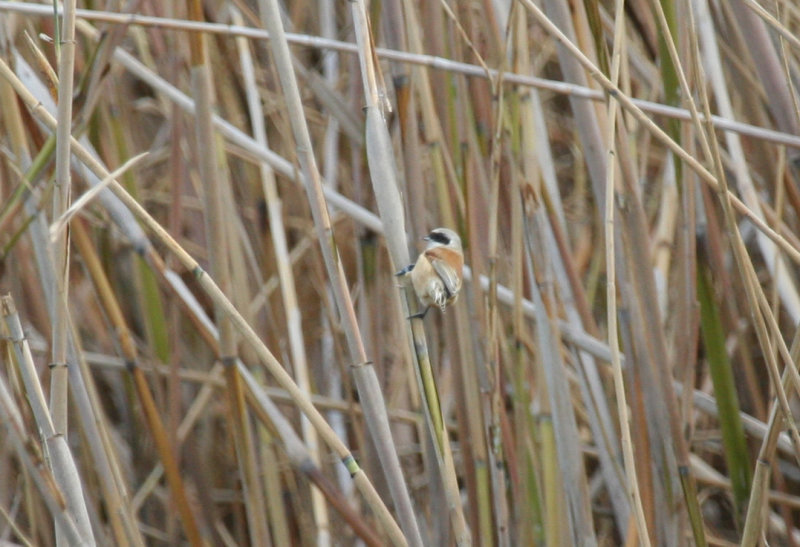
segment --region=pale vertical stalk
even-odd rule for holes
[[[69,206],[71,189],[70,152],[75,46],[75,18],[76,0],[67,0],[63,6],[60,36],[61,41],[58,45],[58,92],[56,140],[56,188],[53,194],[52,219],[59,218]],[[68,307],[69,267],[69,236],[66,230],[52,244],[52,254],[55,273],[54,293],[58,295],[55,302],[53,322],[52,358],[51,363],[52,377],[50,395],[50,403],[53,414],[56,431],[62,434],[67,433],[67,396],[68,374],[67,367]]]
[[[622,368],[617,327],[616,272],[614,206],[617,163],[615,148],[618,101],[610,100],[608,107],[608,131],[606,136],[608,149],[608,160],[606,166],[605,215],[605,231],[607,282],[606,302],[607,306],[608,342],[611,353],[611,362],[621,435],[621,439],[628,494],[634,511],[640,545],[650,546],[650,539],[639,490],[632,443],[627,403]],[[619,78],[621,51],[625,46],[624,17],[624,0],[617,0],[615,10],[615,27],[612,54],[611,81],[616,85]]]
[[[603,150],[601,123],[598,117],[598,112],[591,103],[570,96],[570,103],[578,129],[578,133],[583,149],[583,153],[588,167],[595,199],[597,203],[603,203],[604,180],[606,159]],[[575,43],[575,31],[571,18],[568,3],[561,0],[544,0],[545,8],[551,19],[571,41]],[[584,86],[588,84],[586,74],[577,59],[560,43],[558,49],[559,63],[567,81]],[[583,9],[577,5],[575,9]]]
[[[451,519],[457,534],[464,537],[463,541],[468,541],[466,523],[460,504],[454,503],[459,494],[455,486],[454,465],[447,459],[450,450],[448,437],[442,432],[439,402],[422,321],[411,321],[411,328],[415,346],[417,379],[425,402],[423,408],[434,442],[433,448],[439,470],[430,474],[444,480],[444,493],[451,510]],[[430,155],[442,220],[445,225],[455,226],[454,208],[465,209],[460,200],[460,193],[455,195],[457,202],[451,205],[450,194],[444,190],[448,183],[457,180],[452,158],[445,141],[440,119],[436,112],[432,83],[427,70],[417,67],[412,71],[412,81],[420,109],[421,125],[424,129],[423,141]],[[488,472],[486,468],[488,458],[482,405],[474,404],[465,409],[468,433],[473,442],[471,448],[476,470],[475,475],[476,490],[488,491]],[[470,321],[462,306],[454,309],[459,350],[462,354],[462,384],[465,395],[470,394],[478,400],[480,391],[477,371],[479,360],[473,356],[474,347],[470,342],[469,325]],[[413,2],[403,0],[408,45],[411,49],[418,52],[424,51],[417,9]],[[491,510],[487,497],[483,496],[475,500],[479,505],[478,512],[488,516]],[[377,178],[373,174],[373,184],[384,186],[383,177]],[[418,217],[425,216],[418,214],[411,222],[415,225],[424,224]],[[408,181],[424,191],[423,181]],[[474,136],[469,134],[470,145],[476,148]],[[385,229],[388,238],[395,238],[399,236]],[[425,205],[424,198],[410,205]],[[394,261],[403,260],[403,255],[396,257],[392,256]],[[377,196],[380,187],[375,185]],[[416,298],[411,294],[411,302]]]
[[[692,7],[696,13],[705,70],[709,77],[717,106],[723,116],[730,118],[734,117],[733,106],[722,69],[722,61],[714,32],[714,26],[706,1],[692,2]],[[784,258],[777,252],[777,247],[760,232],[757,236],[758,245],[778,288],[784,306],[794,322],[800,321],[800,296],[787,271]],[[751,177],[746,161],[746,156],[739,136],[733,132],[725,131],[725,139],[735,174],[737,186],[745,204],[763,220],[763,215],[758,194]]]
[[[756,545],[762,529],[767,507],[767,498],[766,494],[769,488],[771,465],[774,457],[779,435],[784,421],[781,406],[778,400],[774,400],[771,406],[764,436],[759,451],[752,483],[750,498],[748,505],[742,533],[742,546],[749,547]],[[797,330],[791,347],[792,367],[797,367],[797,362],[800,357],[800,330]],[[784,390],[788,387],[789,372],[788,367],[783,371],[781,383]],[[798,457],[797,451],[794,457]]]
[[[767,30],[766,24],[753,10],[746,7],[744,0],[733,0],[729,4],[743,34],[747,36],[747,44],[755,61],[755,69],[759,77],[759,81],[763,86],[769,100],[765,102],[771,113],[776,124],[782,131],[793,134],[797,134],[798,122],[794,105],[796,99],[792,87],[792,82],[781,68],[782,64],[775,47]]]
[[[131,212],[139,220],[152,232],[158,242],[166,246],[183,266],[194,275],[200,287],[231,319],[235,327],[254,350],[260,360],[279,384],[284,388],[295,403],[310,419],[324,440],[339,456],[346,467],[357,487],[371,506],[394,545],[406,545],[405,541],[399,528],[373,486],[349,450],[329,426],[310,400],[298,387],[279,362],[210,276],[200,266],[197,262],[118,182],[114,181],[108,187]],[[35,117],[51,130],[56,128],[56,120],[41,104],[39,100],[26,88],[4,60],[0,57],[0,76],[7,80]],[[91,172],[101,179],[109,177],[108,169],[90,153],[86,148],[73,138],[72,143],[72,152]]]
[[[364,408],[368,427],[378,453],[400,521],[409,541],[415,544],[422,542],[390,430],[384,401],[374,368],[366,355],[340,257],[335,246],[334,235],[308,129],[303,112],[303,107],[278,4],[275,0],[260,0],[259,5],[263,22],[272,37],[271,46],[297,148],[298,159],[322,254],[346,338],[356,383]],[[393,535],[393,518],[381,513],[381,518]],[[344,462],[350,469],[355,463],[348,459]],[[354,478],[364,481],[364,474],[355,474]],[[378,499],[372,498],[372,504],[377,503]]]
[[[376,64],[365,4],[362,0],[356,0],[351,4],[366,102],[366,139],[368,164],[390,256],[396,270],[410,262],[406,238],[405,221],[402,202],[397,182],[395,161],[389,133],[383,113],[386,97],[379,84],[380,78]],[[417,352],[418,378],[425,402],[425,414],[431,427],[435,451],[443,471],[444,487],[457,545],[471,545],[471,537],[462,508],[452,454],[437,393],[427,350],[427,343],[421,318],[410,322],[414,347]],[[407,287],[405,294],[407,298],[416,299]],[[408,540],[416,543],[416,538]],[[405,310],[409,309],[407,300]]]
[[[260,175],[268,212],[268,217],[273,244],[287,326],[293,369],[298,387],[310,396],[312,392],[304,339],[302,331],[302,319],[297,300],[297,295],[283,220],[282,202],[278,193],[274,172],[268,164],[262,161],[259,166]],[[267,137],[261,100],[256,85],[251,53],[246,39],[239,37],[236,41],[240,57],[245,90],[254,137],[260,146],[267,147]],[[329,516],[324,497],[318,488],[311,487],[312,509],[317,537],[316,544],[320,547],[328,546],[331,542]],[[306,416],[301,415],[302,436],[314,465],[320,466],[321,459],[317,434]],[[232,15],[236,24],[241,24],[241,15],[236,10]]]
[[[339,122],[335,115],[329,115],[324,140],[324,177],[328,185],[332,188],[338,188],[337,180],[339,165],[338,159],[339,133]],[[318,0],[319,5],[320,31],[323,38],[335,39],[336,33],[335,0]],[[339,54],[331,49],[323,53],[323,76],[329,87],[334,88],[339,71]]]
[[[500,190],[501,190],[500,167],[503,150],[504,119],[506,115],[505,94],[502,78],[499,76],[491,80],[491,93],[494,98],[494,129],[490,145],[488,233],[488,266],[489,288],[487,295],[487,313],[488,357],[492,388],[489,398],[490,409],[487,419],[488,437],[490,445],[488,453],[495,517],[488,530],[480,530],[491,539],[497,532],[499,545],[505,546],[509,544],[505,485],[508,479],[499,468],[504,459],[502,444],[497,441],[500,430],[501,408],[504,404],[505,392],[501,370],[501,360],[500,356],[503,325],[498,308],[497,287],[500,256],[498,251]],[[512,37],[510,31],[506,37],[505,50]],[[512,179],[512,187],[517,187],[517,182]]]
[[[536,533],[537,523],[541,522],[541,510],[531,510],[532,500],[541,498],[536,489],[535,467],[532,461],[532,418],[530,408],[533,397],[527,388],[528,360],[531,354],[522,343],[526,331],[522,302],[524,275],[526,265],[523,235],[523,198],[528,184],[540,184],[541,179],[535,167],[532,154],[528,153],[528,147],[533,148],[532,135],[526,133],[532,129],[530,104],[531,98],[525,89],[520,98],[523,122],[520,131],[520,144],[522,151],[522,170],[523,180],[518,180],[515,190],[519,194],[512,201],[511,228],[511,287],[516,297],[512,307],[511,327],[516,344],[512,377],[516,401],[514,410],[517,458],[521,479],[518,485],[512,485],[511,514],[515,519],[510,528],[518,533],[513,536],[519,544],[529,544],[541,539],[541,533]],[[520,66],[529,66],[528,49],[527,17],[516,16],[515,33],[517,41],[517,61]],[[520,494],[515,496],[515,490]]]
[[[227,177],[220,172],[218,161],[217,135],[212,122],[213,89],[208,61],[208,47],[205,35],[195,34],[190,36],[191,66],[190,71],[192,88],[196,95],[197,107],[195,129],[198,158],[198,171],[203,185],[204,213],[210,266],[223,294],[231,294],[230,247],[235,238],[231,219],[226,219],[225,201]],[[242,382],[235,364],[237,352],[237,337],[232,323],[227,314],[219,306],[215,306],[215,320],[219,330],[219,357],[226,369],[227,395],[230,407],[237,456],[240,466],[249,534],[254,544],[271,545],[268,527],[265,521],[266,508],[254,448],[251,423],[245,404]],[[188,13],[192,20],[203,20],[203,15],[200,0],[188,0]],[[200,538],[189,538],[193,543]]]
[[[32,442],[24,425],[21,413],[13,398],[4,378],[0,375],[0,419],[4,425],[9,443],[17,454],[18,458],[27,472],[26,477],[30,478],[41,495],[43,501],[56,523],[56,528],[62,530],[64,540],[71,546],[87,546],[94,545],[94,540],[89,541],[83,538],[73,513],[64,506],[64,493],[55,486],[56,480],[41,458],[41,450],[36,442],[37,449],[32,449]]]
[[[83,490],[75,462],[67,444],[66,437],[55,429],[55,420],[51,410],[47,405],[27,340],[24,334],[14,302],[10,295],[5,295],[1,300],[3,318],[14,345],[20,371],[28,400],[44,445],[49,467],[65,501],[64,510],[73,516],[77,533],[81,536],[81,543],[89,545],[95,543],[84,498]],[[72,545],[75,539],[69,539],[70,533],[61,526],[60,520],[56,518],[57,541]]]
[[[342,375],[338,373],[338,367],[335,358],[335,352],[334,341],[331,324],[326,313],[322,311],[320,321],[322,331],[320,345],[324,369],[337,372],[330,375],[328,386],[328,396],[340,400],[345,398],[342,382]],[[340,437],[345,438],[347,434],[347,421],[345,413],[340,410],[330,410],[327,415],[330,424]],[[348,499],[353,498],[353,485],[344,466],[335,466],[335,471],[340,489]]]
[[[658,282],[665,290],[659,292],[659,307],[662,317],[666,317],[668,289],[666,291],[673,251],[673,246],[677,223],[679,219],[678,197],[679,197],[674,163],[671,158],[665,166],[662,184],[661,202],[653,238],[657,245],[653,259],[655,273]]]
[[[122,547],[127,539],[135,545],[143,545],[143,541],[133,523],[133,517],[120,473],[114,449],[107,441],[101,446],[96,442],[90,442],[89,446],[94,460],[94,465],[105,499],[118,510],[109,512],[110,525],[116,540]],[[54,305],[53,290],[55,276],[49,251],[49,240],[44,213],[37,207],[38,198],[35,193],[24,200],[24,209],[34,220],[27,230],[31,236],[35,259],[47,309],[52,312]],[[96,420],[96,414],[100,411],[96,398],[92,398],[91,385],[84,385],[82,371],[72,367],[69,371],[71,378],[71,390],[86,437],[90,439],[108,441],[108,432],[102,420]],[[12,148],[21,168],[29,172],[33,169],[26,135],[28,130],[24,128],[13,90],[4,80],[0,88],[0,96],[4,97],[3,104],[13,104],[14,108],[4,108],[3,113],[6,128],[13,144]],[[80,363],[70,342],[67,349],[68,360]],[[55,103],[48,94],[42,98],[49,101],[55,112]],[[22,68],[21,58],[17,57],[18,68]]]
[[[521,0],[528,10],[536,19],[557,41],[565,46],[587,70],[591,76],[629,112],[640,123],[659,141],[669,148],[697,173],[699,177],[715,191],[719,184],[715,175],[705,168],[702,163],[671,138],[668,134],[651,120],[637,103],[621,91],[619,87],[613,84],[569,39],[562,31],[555,26],[532,0]],[[727,195],[733,208],[780,247],[793,261],[800,263],[800,252],[781,235],[771,228],[760,216],[750,209],[736,196],[729,191]],[[713,119],[709,118],[710,122],[713,128]]]
[[[69,206],[71,189],[70,157],[75,48],[75,18],[76,0],[67,0],[64,4],[58,52],[58,94],[56,138],[56,186],[53,196],[52,214],[54,219],[60,217]],[[50,395],[50,408],[53,418],[54,434],[63,435],[62,442],[67,435],[68,413],[68,371],[67,357],[69,330],[68,294],[69,280],[69,234],[66,230],[51,244],[54,272],[54,283],[53,292],[56,296],[52,321],[52,349]],[[93,537],[79,481],[71,485],[69,481],[77,477],[77,470],[72,463],[75,475],[53,466],[54,476],[66,495],[67,508],[75,514],[81,536],[88,542],[93,542]],[[59,545],[67,541],[61,526],[56,526],[56,538]],[[52,453],[50,463],[54,465]]]
[[[537,346],[541,356],[541,367],[551,415],[557,461],[559,481],[552,484],[561,486],[550,492],[563,492],[567,519],[549,520],[559,518],[551,512],[548,516],[550,534],[567,533],[571,545],[597,545],[597,540],[593,527],[593,521],[583,459],[575,413],[572,405],[565,363],[561,354],[557,323],[555,315],[557,307],[554,297],[552,270],[544,258],[548,254],[543,237],[546,225],[543,207],[526,210],[525,227],[526,248],[533,265],[531,275],[535,281],[531,286],[535,308]],[[562,505],[557,499],[548,500],[551,509]],[[566,529],[560,529],[558,520]],[[556,480],[550,475],[549,480]]]

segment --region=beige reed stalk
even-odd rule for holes
[[[75,12],[80,19],[76,22],[80,31],[92,28],[91,35],[96,39],[99,32],[88,25],[89,20],[104,22],[217,34],[245,37],[258,40],[269,39],[269,33],[261,29],[216,23],[190,21],[179,19],[79,9]],[[500,74],[495,70],[490,68],[488,74],[483,67],[432,55],[400,51],[383,48],[374,48],[379,58],[438,69],[480,78],[494,78]],[[604,93],[587,87],[566,82],[510,72],[504,72],[501,77],[508,83],[528,86],[595,101],[604,101]],[[712,115],[715,127],[772,142],[785,144],[796,148],[800,147],[800,137],[793,134],[761,127],[716,115]],[[287,39],[290,43],[327,50],[355,53],[358,48],[352,43],[302,34],[286,33]],[[630,98],[631,103],[650,113],[682,120],[691,120],[691,113],[686,109],[662,104],[642,99]],[[13,12],[42,17],[52,17],[53,9],[49,6],[12,1],[0,0],[0,12]],[[784,38],[792,35],[785,27],[775,22]],[[799,47],[797,38],[792,36],[792,46]],[[122,50],[118,49],[113,53],[118,59]]]
[[[72,376],[71,392],[92,454],[93,464],[103,495],[109,504],[118,509],[109,513],[110,529],[121,547],[131,544],[138,546],[144,543],[133,523],[134,520],[120,474],[116,455],[110,444],[106,442],[108,437],[104,422],[97,419],[98,410],[97,399],[93,397],[92,385],[84,383],[83,376],[84,370],[73,368],[68,371]],[[45,216],[36,205],[40,200],[36,191],[24,199],[24,208],[34,220],[28,229],[41,278],[44,297],[48,304],[48,309],[52,310],[52,290],[55,277],[49,253],[50,240],[47,236]],[[4,80],[0,88],[3,104],[8,106],[3,108],[3,117],[12,145],[12,150],[20,168],[26,170],[25,178],[30,179],[33,168],[27,139],[29,130],[24,127],[19,104],[16,100],[13,89]],[[68,346],[68,358],[80,364],[81,359],[75,359],[74,343]],[[55,112],[55,101],[47,94],[42,100],[49,100]],[[105,442],[92,442],[101,438]],[[57,79],[53,73],[53,83]],[[55,137],[51,135],[52,144]]]
[[[645,114],[645,107],[650,112],[673,116],[683,119],[691,119],[692,113],[684,109],[668,108],[628,97],[599,70],[530,0],[521,0],[547,30],[568,47],[592,76],[601,84],[605,91],[615,97],[628,112],[659,140],[690,166],[712,188],[716,187],[716,178],[704,166],[668,135]],[[292,179],[297,178],[293,164],[269,150],[259,146],[254,139],[215,114],[213,120],[216,128],[226,137],[257,157],[269,162],[275,170]],[[195,108],[194,102],[182,92],[151,71],[131,55],[121,49],[117,49],[113,56],[134,75],[166,95],[183,109],[193,113]],[[800,264],[800,248],[793,245],[756,215],[735,195],[731,194],[731,199],[735,209],[769,237],[795,262]],[[345,198],[327,186],[323,186],[323,193],[331,204],[341,209],[357,221],[380,233],[383,229],[379,219],[369,211]],[[711,116],[711,121],[717,128],[733,130],[767,140],[800,146],[799,138]],[[599,353],[595,341],[589,340],[581,333],[576,333],[574,328],[567,326],[564,334],[570,336],[573,341],[602,358],[608,357],[607,348]],[[564,93],[571,93],[586,98],[601,99],[604,93],[592,91],[579,92],[578,87],[559,83],[556,87],[542,86]],[[545,80],[508,73],[503,76],[507,82],[528,85]],[[83,21],[78,21],[78,28],[95,39],[99,39],[99,32]],[[506,303],[514,301],[506,288],[498,287],[500,298]],[[474,67],[464,73],[484,77],[486,73],[479,67]],[[526,314],[530,315],[530,301],[526,301]],[[470,280],[470,269],[465,267],[465,277]],[[488,279],[483,278],[480,283],[488,285]],[[432,66],[439,66],[437,57],[437,63],[431,62]]]
[[[45,464],[40,445],[31,439],[22,419],[22,412],[15,402],[3,376],[0,375],[0,418],[5,425],[9,443],[16,453],[19,460],[27,471],[27,475],[41,495],[45,505],[52,515],[58,529],[62,530],[63,536],[70,545],[83,546],[95,545],[82,539],[77,523],[73,515],[64,504],[64,493],[56,484],[55,478],[49,467]],[[15,341],[21,342],[22,338]]]
[[[356,0],[351,3],[356,41],[359,47],[359,56],[366,103],[366,140],[368,165],[390,255],[395,271],[410,263],[407,243],[403,203],[397,182],[395,161],[390,137],[384,116],[387,98],[379,82],[381,78],[375,63],[372,34],[370,29],[364,0]],[[471,545],[471,537],[463,511],[452,454],[433,377],[422,318],[417,318],[411,321],[412,342],[417,355],[420,389],[424,399],[425,414],[434,442],[456,540],[457,545]],[[417,299],[413,291],[408,286],[405,291],[406,304],[403,308],[407,313],[410,308],[409,302]]]
[[[63,507],[64,513],[69,514],[74,526],[59,518],[60,510],[53,513],[56,523],[57,541],[72,545],[76,543],[83,545],[94,545],[94,538],[84,501],[81,483],[77,468],[65,436],[56,430],[54,417],[46,402],[44,394],[28,343],[25,337],[14,302],[9,294],[1,299],[2,314],[14,345],[20,373],[31,408],[42,440],[49,467],[59,491],[58,496],[67,502]],[[78,533],[78,540],[74,537],[73,533]],[[40,492],[46,497],[45,492]]]
[[[363,143],[362,123],[352,123],[352,127],[346,122],[348,109],[338,108],[333,109],[326,106],[326,110],[329,114],[325,133],[323,158],[325,186],[337,190],[340,165],[342,158],[340,154],[340,129],[356,142]],[[327,395],[344,399],[343,375],[339,372],[333,350],[334,337],[332,333],[331,323],[328,317],[323,316],[322,321],[323,334],[320,345],[324,356],[321,365],[329,381]],[[334,39],[338,34],[336,0],[317,0],[320,20],[320,33],[325,38]],[[334,89],[341,76],[339,69],[339,52],[331,50],[326,52],[322,61],[324,85],[330,89]],[[327,415],[330,425],[343,437],[347,428],[345,412],[331,411]],[[335,471],[340,488],[348,499],[352,499],[352,486],[343,468],[337,465]],[[341,118],[334,116],[336,112],[344,114]],[[333,298],[328,290],[328,298],[331,302]]]
[[[236,239],[226,207],[226,196],[230,191],[227,176],[223,175],[218,164],[217,136],[212,121],[213,89],[207,51],[206,36],[202,34],[189,35],[191,58],[191,83],[196,96],[196,110],[195,133],[199,158],[198,169],[203,186],[204,212],[209,258],[212,274],[224,294],[232,294],[231,267],[231,246]],[[245,402],[242,381],[235,365],[237,357],[237,336],[229,317],[219,305],[215,305],[214,314],[219,333],[219,357],[225,369],[227,384],[226,394],[229,402],[237,457],[240,465],[249,533],[254,544],[267,546],[272,545],[264,516],[266,511],[262,485],[256,461],[252,429]],[[200,0],[187,0],[189,17],[194,20],[203,20],[203,9]]]
[[[722,69],[723,65],[718,46],[709,8],[705,0],[700,0],[692,4],[692,8],[695,12],[705,70],[710,81],[716,106],[723,115],[729,117],[733,116],[733,106]],[[787,270],[785,261],[773,243],[762,234],[757,235],[758,246],[779,290],[782,302],[794,322],[800,321],[800,295]],[[735,175],[734,179],[746,205],[759,216],[763,217],[758,192],[750,175],[742,143],[737,134],[725,132],[725,139]]]
[[[122,308],[115,297],[111,284],[102,266],[100,259],[91,243],[85,226],[79,222],[72,225],[73,240],[87,269],[93,280],[97,294],[117,334],[121,351],[125,360],[127,370],[132,377],[145,419],[149,427],[165,472],[168,485],[187,537],[192,544],[202,545],[202,540],[196,520],[191,508],[180,470],[158,409],[144,373],[139,365],[137,351],[133,336],[127,325]],[[121,542],[123,538],[116,538],[116,542]]]
[[[796,391],[800,389],[800,376],[796,370],[783,338],[780,334],[774,317],[771,313],[765,296],[756,278],[752,263],[749,259],[738,229],[732,217],[728,218],[727,213],[730,205],[736,206],[736,197],[727,189],[727,185],[716,149],[718,145],[713,131],[707,117],[710,110],[708,97],[702,93],[704,110],[702,118],[697,110],[675,50],[673,42],[669,40],[670,53],[677,69],[680,82],[698,131],[699,140],[705,156],[714,162],[717,177],[707,181],[718,194],[726,214],[726,221],[731,232],[733,250],[743,272],[743,282],[747,291],[748,301],[753,308],[753,314],[759,339],[765,348],[772,345],[765,331],[768,325],[775,335],[773,339],[778,347],[778,352],[788,366],[784,369],[789,376],[790,385],[794,385]],[[785,392],[778,381],[777,366],[775,352],[771,349],[764,349],[770,373],[775,385],[782,408],[789,418],[790,430],[794,441],[800,447],[800,435],[788,411],[788,401]],[[693,48],[694,55],[700,56],[696,43]],[[700,62],[696,61],[698,73],[701,69]],[[760,306],[763,310],[763,315],[756,311]],[[750,213],[760,220],[761,216],[756,213]]]
[[[68,0],[64,6],[58,49],[58,90],[56,142],[56,179],[53,197],[52,219],[59,218],[69,206],[71,189],[70,152],[70,141],[72,118],[73,75],[75,51],[75,14],[76,0]],[[66,231],[52,243],[53,266],[55,271],[53,292],[58,296],[55,301],[53,320],[53,333],[51,366],[52,374],[50,402],[54,414],[56,431],[66,435],[67,427],[67,326],[69,274],[69,236]]]
[[[258,167],[267,208],[267,213],[274,249],[276,266],[280,283],[281,295],[286,317],[286,325],[292,360],[292,367],[298,387],[311,396],[312,392],[309,370],[302,327],[302,316],[298,304],[296,289],[283,218],[283,207],[277,188],[274,171],[263,159]],[[254,68],[248,42],[239,36],[236,40],[240,56],[245,90],[254,138],[264,149],[268,146],[263,110],[255,79]],[[311,487],[312,510],[317,538],[317,547],[325,547],[331,543],[329,517],[324,497],[318,488]],[[301,415],[302,436],[314,465],[319,467],[322,460],[318,437],[308,418]],[[233,13],[234,20],[238,23],[242,18],[238,11]]]
[[[620,353],[617,326],[617,298],[615,242],[614,201],[616,194],[616,176],[618,165],[615,149],[618,102],[610,100],[608,106],[608,129],[606,139],[608,149],[607,153],[605,201],[605,233],[607,281],[606,303],[607,307],[608,342],[611,353],[611,361],[619,422],[627,489],[636,524],[640,544],[649,547],[651,543],[640,495],[630,429],[630,423]],[[625,46],[624,15],[624,0],[616,0],[614,40],[612,52],[611,81],[617,86],[619,76],[621,53]]]
[[[382,393],[372,363],[368,360],[358,326],[339,254],[336,248],[324,193],[314,154],[288,46],[281,21],[281,13],[276,0],[261,0],[260,5],[263,19],[272,38],[271,45],[297,147],[298,158],[322,253],[346,338],[353,369],[354,377],[365,412],[367,424],[377,450],[406,540],[413,545],[421,544],[421,538],[408,491],[402,472],[389,425]]]
[[[764,520],[769,508],[767,495],[772,468],[779,436],[781,432],[784,416],[781,404],[776,398],[771,404],[766,430],[758,455],[742,535],[741,546],[746,547],[752,547],[756,545],[761,536]],[[792,364],[784,370],[781,379],[781,385],[784,390],[788,388],[789,367],[796,368],[800,355],[800,328],[795,333],[791,349]],[[795,450],[793,454],[796,460],[800,460],[800,450]]]
[[[64,7],[58,49],[58,96],[56,136],[56,178],[52,212],[53,218],[58,218],[69,206],[71,189],[70,150],[75,50],[75,18],[76,0],[66,0]],[[68,412],[68,371],[67,354],[69,331],[68,295],[69,279],[69,234],[65,231],[52,245],[54,292],[56,296],[52,318],[52,349],[50,395],[50,408],[53,418],[54,434],[67,436]],[[92,543],[94,539],[80,484],[76,474],[62,475],[63,468],[53,467],[54,475],[65,494],[67,507],[75,516],[81,537],[88,543]],[[66,539],[58,525],[56,529],[57,542],[60,546]],[[55,460],[48,459],[53,465]]]
[[[326,443],[335,451],[349,471],[358,489],[364,496],[394,544],[402,545],[406,543],[402,533],[375,489],[348,449],[328,425],[309,399],[297,386],[279,362],[214,281],[200,266],[172,237],[118,182],[114,180],[109,187],[114,193],[148,229],[152,231],[156,239],[171,251],[182,265],[194,275],[200,287],[216,305],[229,315],[234,325],[278,383],[286,390],[303,413],[307,415]],[[0,76],[7,80],[35,117],[51,130],[56,128],[56,121],[22,83],[2,58],[0,58]],[[100,179],[108,177],[109,171],[73,137],[72,142],[73,154]]]
[[[655,124],[633,100],[622,92],[620,88],[612,83],[581,51],[578,47],[567,38],[546,16],[532,0],[521,0],[536,19],[553,37],[568,48],[571,54],[575,56],[594,79],[628,112],[659,140],[695,171],[702,180],[715,190],[719,184],[716,177],[698,160],[671,138],[665,131]],[[728,191],[728,196],[734,209],[748,219],[757,229],[765,234],[777,244],[787,255],[793,261],[800,264],[800,250],[796,248],[766,223],[734,194]],[[706,124],[709,121],[704,118]]]
[[[488,337],[488,352],[489,374],[493,377],[490,383],[491,393],[488,399],[487,425],[490,448],[488,452],[494,511],[494,521],[489,529],[481,532],[490,534],[490,538],[497,534],[498,546],[505,547],[510,545],[508,525],[509,521],[506,488],[508,478],[504,470],[505,466],[504,448],[502,443],[496,441],[497,432],[501,431],[501,410],[505,403],[505,390],[503,386],[501,348],[504,343],[504,335],[497,293],[500,257],[498,250],[500,226],[500,216],[499,212],[501,188],[500,174],[502,158],[504,151],[504,133],[508,131],[507,123],[506,95],[501,77],[490,79],[490,93],[495,99],[495,106],[492,113],[495,125],[490,144],[488,234],[488,266],[489,288],[487,295],[486,326]],[[513,38],[510,31],[506,37],[505,49],[509,48],[509,41]],[[467,42],[475,55],[479,55],[472,43]],[[481,66],[487,66],[482,57],[477,57]],[[518,187],[518,182],[512,177],[512,187]],[[515,222],[522,222],[521,209],[520,216],[514,219]],[[507,59],[509,52],[503,51],[503,59]],[[515,9],[515,17],[522,9]]]

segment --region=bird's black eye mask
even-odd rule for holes
[[[450,242],[450,238],[443,234],[438,232],[431,232],[428,237],[429,240],[439,243],[443,245],[448,245]]]

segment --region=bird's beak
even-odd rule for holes
[[[429,241],[431,240],[430,236],[424,236],[422,239],[422,240]]]

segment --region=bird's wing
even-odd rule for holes
[[[452,265],[463,266],[463,260],[459,254],[448,249],[440,248],[434,248],[425,252],[426,255],[437,274],[444,284],[449,297],[456,295],[461,286],[461,277],[460,272],[455,269]]]
[[[400,277],[400,276],[404,276],[410,274],[414,268],[415,264],[411,264],[395,273],[395,276]]]

